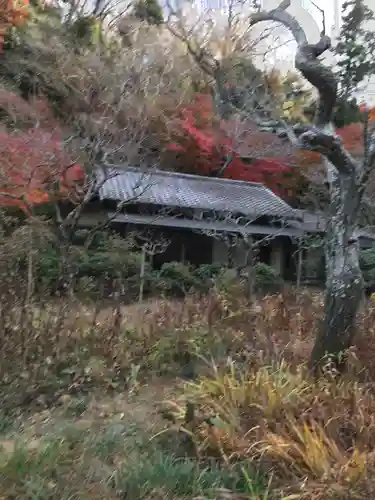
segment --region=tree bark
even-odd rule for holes
[[[253,243],[253,239],[251,235],[250,235],[243,239],[245,249],[246,259],[245,265],[246,267],[246,274],[247,278],[246,283],[246,295],[249,300],[253,300],[254,298],[255,281],[254,270],[254,258]]]

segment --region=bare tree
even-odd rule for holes
[[[166,24],[170,32],[185,45],[188,53],[208,79],[214,90],[216,106],[221,117],[227,117],[233,114],[233,109],[245,111],[249,120],[249,110],[255,108],[263,111],[266,107],[260,103],[268,99],[267,85],[262,74],[254,64],[257,54],[257,48],[267,46],[263,41],[268,40],[276,28],[268,26],[258,34],[251,31],[248,18],[258,8],[250,6],[242,0],[230,0],[225,11],[216,12],[211,10],[197,12],[192,9],[188,10],[176,9],[168,2],[169,15]],[[284,40],[275,40],[273,49],[288,42]],[[228,82],[237,83],[228,87]]]
[[[322,64],[318,57],[331,48],[331,39],[323,32],[320,41],[316,44],[308,44],[306,35],[296,19],[285,10],[290,6],[290,0],[284,0],[277,8],[269,12],[261,12],[254,14],[250,20],[251,25],[268,20],[281,23],[291,31],[298,45],[295,61],[295,66],[302,74],[319,92],[319,101],[315,117],[312,124],[299,130],[285,127],[285,134],[296,147],[308,149],[321,154],[326,169],[330,192],[329,216],[325,246],[326,268],[326,291],[323,323],[315,343],[310,362],[311,367],[316,368],[326,355],[330,355],[337,366],[342,369],[343,355],[354,341],[356,315],[362,297],[363,281],[359,263],[359,249],[356,235],[357,219],[365,188],[375,161],[375,134],[365,126],[363,160],[356,161],[345,149],[341,140],[335,133],[332,118],[337,95],[337,82],[332,69]]]
[[[283,75],[275,69],[267,73],[258,69],[254,63],[258,46],[269,44],[269,38],[275,28],[269,22],[266,28],[254,34],[249,20],[258,8],[250,8],[240,0],[231,0],[226,10],[220,14],[209,11],[197,13],[175,9],[169,4],[169,16],[166,24],[169,31],[185,46],[188,53],[205,76],[211,88],[217,113],[222,131],[231,143],[231,147],[223,159],[223,163],[217,175],[222,175],[235,156],[247,160],[264,157],[273,157],[290,164],[296,164],[295,147],[282,140],[272,133],[276,118],[301,117],[301,105],[298,113],[293,104],[296,100],[296,94],[301,101],[301,93],[308,93],[306,89],[301,90],[301,83],[292,72]],[[270,131],[261,130],[257,124],[261,117],[263,129],[267,121]],[[212,16],[219,16],[219,22],[213,22]],[[288,101],[288,109],[284,108],[285,101]],[[275,29],[280,31],[280,25]]]
[[[142,262],[141,260],[140,277],[139,302],[143,301],[144,294],[145,274],[146,262],[148,258],[152,266],[153,259],[155,255],[162,254],[165,252],[170,244],[170,240],[167,239],[161,235],[159,238],[155,237],[155,234],[150,233],[150,231],[144,231],[140,232],[137,232],[134,234],[135,240],[138,244],[141,250]]]

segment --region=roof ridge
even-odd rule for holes
[[[191,179],[198,180],[198,179],[204,182],[227,183],[241,185],[251,186],[261,188],[270,191],[273,195],[278,196],[267,187],[263,184],[258,182],[241,180],[223,178],[204,176],[164,170],[156,169],[148,169],[143,172],[142,168],[130,166],[122,166],[114,165],[109,167],[115,170],[124,170],[124,175],[128,171],[137,172],[141,172],[147,175],[147,174],[152,175],[152,174],[164,177],[174,177]]]
[[[107,180],[101,188],[100,196],[104,198],[121,200],[131,192],[133,197],[134,182],[141,184],[150,184],[150,189],[145,193],[140,193],[152,203],[215,210],[230,210],[259,216],[258,212],[267,215],[298,217],[297,212],[285,201],[270,189],[259,183],[226,179],[196,176],[196,175],[171,172],[155,169],[144,169],[137,167],[131,167],[111,165],[108,170],[109,175]],[[102,170],[101,175],[106,174]],[[207,196],[203,195],[207,191]]]

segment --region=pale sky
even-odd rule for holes
[[[326,16],[327,30],[328,28],[330,32],[331,27],[333,26],[334,20],[334,2],[331,0],[327,1],[317,0],[316,4],[321,6],[325,4],[329,4],[324,6],[324,8]]]
[[[315,0],[314,3],[319,7],[324,9],[326,17],[326,26],[329,33],[334,21],[334,0]],[[302,0],[302,5],[303,3],[305,7],[311,14],[316,20],[320,26],[321,25],[322,17],[318,9],[314,7],[310,0]]]
[[[265,65],[271,67],[280,65],[280,59],[283,65],[286,70],[294,66],[294,57],[296,49],[296,45],[294,41],[291,42],[279,47],[273,52],[268,54],[267,59],[262,62],[261,66]],[[328,34],[331,34],[331,29],[334,22],[334,8],[335,0],[313,0],[316,5],[324,9],[325,13],[326,29]],[[313,4],[310,0],[299,0],[304,8],[313,16],[320,28],[322,28],[322,15],[318,9]],[[286,30],[282,29],[286,38],[290,37]]]

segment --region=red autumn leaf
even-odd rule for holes
[[[80,166],[72,162],[67,153],[63,150],[61,141],[55,132],[49,133],[40,129],[32,129],[19,135],[11,135],[6,132],[0,132],[0,156],[2,160],[0,168],[0,206],[17,206],[24,209],[28,206],[48,202],[56,193],[51,186],[58,180],[58,197],[68,196],[73,185],[78,181],[83,181],[84,173]]]
[[[232,179],[263,183],[272,189],[276,193],[282,196],[288,196],[290,191],[294,191],[299,181],[300,172],[290,167],[287,162],[290,154],[285,154],[285,148],[282,143],[274,134],[261,132],[255,126],[246,130],[245,135],[249,140],[250,145],[248,149],[252,158],[250,162],[245,162],[236,151],[234,140],[230,135],[229,130],[233,124],[217,120],[213,109],[211,96],[198,94],[195,101],[182,109],[179,118],[173,121],[171,129],[172,140],[167,149],[173,157],[169,162],[174,164],[177,170],[202,175],[216,175],[221,168],[226,158],[233,157],[223,172],[224,177]]]

